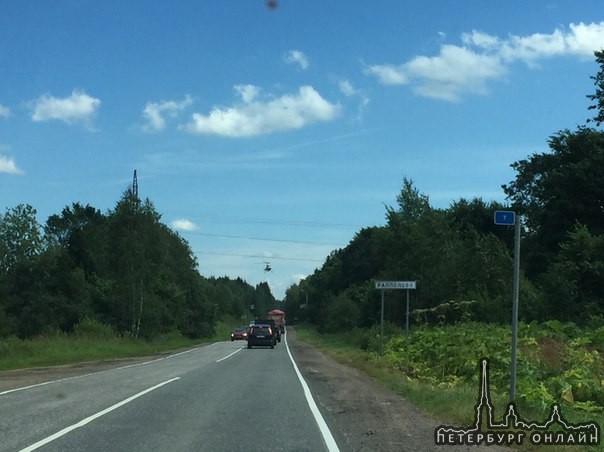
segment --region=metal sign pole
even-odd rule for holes
[[[512,318],[511,358],[510,369],[510,379],[509,402],[515,402],[516,377],[516,352],[517,340],[518,318],[519,288],[520,245],[521,231],[521,226],[520,215],[515,218],[514,256],[513,277],[513,295]]]
[[[383,354],[384,319],[384,291],[392,289],[401,290],[406,289],[407,291],[406,325],[407,336],[408,335],[409,325],[409,289],[416,289],[416,285],[417,281],[375,281],[375,289],[381,290],[381,320],[380,343],[380,354]]]
[[[510,373],[509,401],[514,403],[515,399],[516,379],[516,355],[517,341],[518,319],[519,287],[520,248],[521,234],[521,217],[513,211],[495,211],[494,216],[494,223],[498,225],[514,226],[514,252],[513,275],[512,313],[511,332],[511,350]]]
[[[381,322],[380,343],[380,355],[383,355],[383,346],[384,326],[384,290],[381,290]]]
[[[407,292],[406,297],[406,335],[408,338],[409,332],[409,289],[407,289],[406,292]]]

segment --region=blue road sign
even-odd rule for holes
[[[516,216],[514,211],[495,211],[494,216],[494,223],[498,225],[514,225],[515,223],[515,216]]]

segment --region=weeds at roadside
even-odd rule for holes
[[[449,326],[417,328],[407,339],[402,331],[392,327],[384,339],[384,355],[379,354],[379,334],[377,328],[338,334],[319,334],[311,325],[296,326],[297,338],[309,342],[344,364],[357,368],[406,398],[424,411],[451,425],[468,426],[472,424],[479,386],[479,359],[485,357],[490,358],[490,393],[495,409],[496,418],[502,419],[507,405],[509,374],[509,329],[501,326],[467,322]],[[559,403],[565,419],[572,423],[596,422],[599,426],[604,426],[604,380],[604,363],[600,354],[604,348],[602,327],[592,330],[558,322],[520,325],[516,405],[523,418],[528,420],[543,421],[549,414],[552,403]],[[533,446],[529,443],[522,446],[522,450],[557,451],[575,450],[570,446]]]
[[[14,336],[0,339],[0,371],[26,368],[51,366],[101,360],[150,355],[176,349],[197,345],[203,341],[190,339],[183,336],[177,331],[165,334],[151,341],[124,336],[116,334],[108,327],[95,321],[85,320],[70,334],[56,332],[30,339],[21,339]],[[204,342],[212,341],[209,339]]]

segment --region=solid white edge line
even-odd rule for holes
[[[320,430],[329,452],[339,452],[339,448],[330,430],[320,412],[315,402],[311,392],[307,384],[303,378],[293,357],[290,351],[287,339],[287,332],[285,335],[285,343],[288,354],[294,368],[296,374],[303,388],[306,399],[311,411]]]
[[[237,353],[241,351],[244,347],[241,347],[228,355],[215,361],[217,363],[221,362],[222,361],[227,359]]]
[[[165,385],[180,379],[180,377],[175,377],[138,393],[95,414],[86,418],[79,422],[63,429],[58,432],[23,449],[19,452],[30,452],[59,438],[74,430],[87,424],[96,419],[140,397]]]

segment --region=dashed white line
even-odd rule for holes
[[[244,347],[242,347],[240,348],[226,356],[217,360],[216,359],[216,363],[218,363],[222,361],[227,359],[237,353],[241,351]]]
[[[95,414],[84,419],[77,423],[63,429],[56,433],[21,450],[20,452],[28,452],[33,451],[65,435],[70,432],[87,424],[96,419],[140,397],[165,385],[180,379],[180,377],[176,377],[158,384],[152,387],[138,393]]]

